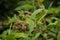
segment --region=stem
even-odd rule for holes
[[[53,3],[53,1],[52,1],[49,6],[48,9],[51,8],[51,7]]]
[[[10,28],[11,30],[12,24],[11,22]]]
[[[46,12],[39,20],[40,21],[46,16]]]
[[[40,8],[40,4],[39,0],[35,0],[37,1],[37,7]]]
[[[35,0],[31,0],[32,2],[32,4],[34,8],[33,10],[36,10],[35,4]]]

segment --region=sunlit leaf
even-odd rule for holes
[[[27,21],[29,24],[29,32],[31,33],[34,29],[34,24],[33,20],[29,19],[27,19]]]
[[[28,34],[22,33],[15,33],[14,36],[16,38],[27,38],[28,36]]]
[[[31,16],[32,19],[35,19],[36,15],[42,11],[44,9],[39,9],[35,11],[34,11]]]
[[[44,0],[39,0],[40,2],[44,2]]]

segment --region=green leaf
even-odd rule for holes
[[[14,36],[16,38],[28,38],[28,34],[24,33],[15,33]]]
[[[33,6],[28,4],[26,4],[21,7],[23,8],[33,8]]]
[[[15,40],[14,36],[14,32],[11,30],[7,30],[3,32],[1,36],[4,40],[6,39],[7,40]]]
[[[29,24],[29,33],[31,33],[34,29],[34,24],[33,20],[29,19],[27,19],[27,21]]]
[[[24,14],[24,11],[22,10],[16,11],[20,14]]]
[[[49,8],[48,10],[48,14],[55,14],[60,12],[60,8],[59,7],[57,8]]]
[[[40,2],[44,2],[44,0],[39,0]]]
[[[57,40],[60,40],[60,33],[59,31],[57,38]]]
[[[34,37],[33,36],[32,40],[36,40],[40,35],[40,33],[36,33]]]
[[[34,11],[31,16],[32,19],[35,19],[36,15],[42,11],[44,9],[39,9],[35,11]]]
[[[60,18],[59,20],[57,20],[56,24],[59,28],[60,26]]]
[[[51,39],[47,39],[49,40],[53,40],[53,38],[49,38]]]
[[[13,35],[11,34],[7,36],[6,39],[9,40],[15,40],[14,33]]]
[[[51,7],[53,3],[53,1],[52,1],[49,6],[48,8],[52,8]]]
[[[41,21],[46,15],[46,14],[43,10],[42,12],[36,15],[36,20],[39,21],[40,20]]]
[[[14,17],[10,18],[9,16],[8,19],[9,19],[8,24],[15,22],[15,21],[20,19],[19,18],[15,13]]]
[[[45,10],[43,11],[42,12],[39,16],[39,18],[37,22],[40,23],[41,23],[41,19],[42,21],[47,14],[47,10]]]
[[[47,34],[45,34],[47,33],[43,34],[43,37],[47,39]]]

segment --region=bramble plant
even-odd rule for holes
[[[3,40],[60,40],[60,15],[59,17],[60,13],[60,7],[54,8],[50,6],[52,6],[52,2],[47,9],[45,7],[42,2],[45,0],[41,0],[38,2],[38,0],[37,1],[37,3],[40,3],[39,5],[36,5],[35,1],[31,1],[33,2],[31,6],[30,3],[26,4],[25,5],[23,1],[22,0],[23,4],[22,6],[19,6],[15,9],[18,13],[18,15],[14,14],[14,16],[12,18],[8,17],[8,21],[7,25],[9,25],[9,29],[5,30],[0,36],[0,39]],[[39,7],[38,9],[36,8]],[[28,2],[27,0],[26,2]],[[33,6],[32,7],[32,5],[33,5]],[[31,10],[31,11],[30,12],[30,10]]]

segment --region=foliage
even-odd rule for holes
[[[8,19],[7,23],[8,29],[7,30],[3,30],[5,31],[0,35],[0,39],[3,40],[60,40],[60,6],[56,7],[53,8],[52,5],[52,3],[49,5],[47,9],[46,8],[44,4],[43,5],[44,0],[37,0],[37,2],[34,0],[28,0],[24,1],[21,1],[17,3],[20,4],[16,9],[15,10],[17,11],[18,15],[14,14],[14,16],[12,17],[8,17]],[[40,3],[39,4],[39,5],[36,4]],[[21,4],[19,3],[23,3]],[[31,3],[32,2],[34,3]]]

